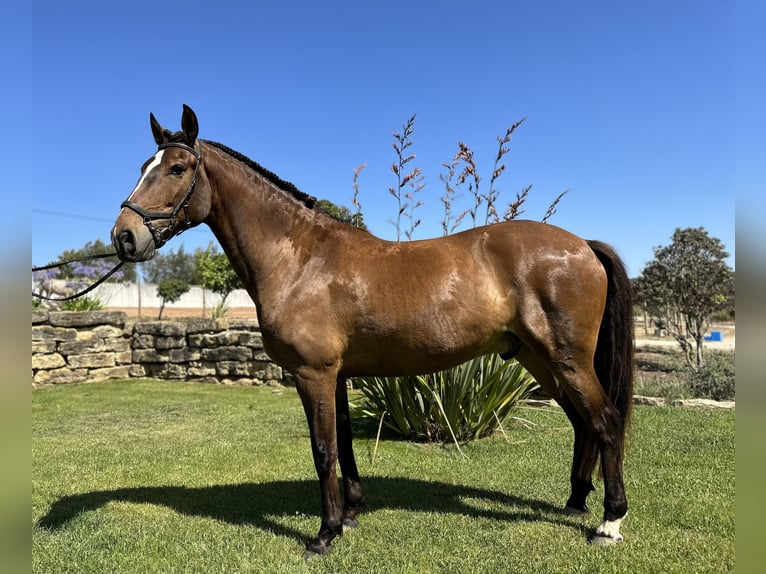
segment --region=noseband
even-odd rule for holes
[[[156,250],[161,247],[174,236],[194,226],[189,217],[188,209],[190,200],[195,188],[197,172],[202,160],[201,149],[198,153],[194,148],[178,142],[170,142],[158,146],[158,151],[171,147],[181,148],[193,154],[197,160],[189,187],[183,198],[175,208],[169,212],[148,211],[130,200],[122,201],[121,208],[128,208],[142,217],[145,224],[152,236]],[[176,224],[179,212],[183,209],[184,215],[184,226],[175,233],[171,232]],[[169,220],[168,225],[161,229],[154,228],[153,223],[158,220]]]

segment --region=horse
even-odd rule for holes
[[[158,150],[143,164],[138,182],[121,206],[110,237],[121,261],[147,261],[173,236],[202,223],[210,227],[254,302],[266,353],[293,376],[308,422],[313,460],[320,488],[321,520],[318,534],[307,542],[304,558],[327,553],[345,528],[356,528],[365,497],[354,457],[346,381],[351,377],[424,374],[451,367],[481,355],[497,353],[504,359],[516,358],[566,413],[575,431],[567,514],[588,514],[587,496],[593,489],[593,472],[599,460],[604,485],[603,520],[589,537],[593,544],[612,544],[624,540],[619,528],[628,511],[623,476],[624,443],[631,416],[633,371],[632,291],[623,262],[609,244],[586,240],[548,223],[516,220],[492,224],[435,239],[392,243],[330,217],[317,207],[315,198],[224,144],[198,138],[199,126],[195,112],[184,104],[180,131],[167,130],[150,114],[150,127]],[[343,499],[338,482],[337,465],[342,475]]]
[[[44,279],[41,284],[41,294],[50,297],[55,295],[63,297],[69,297],[74,293],[74,289],[72,283],[64,279]]]
[[[75,287],[73,283],[64,279],[43,279],[37,282],[37,291],[44,303],[50,307],[59,304],[56,298],[63,299],[68,298],[74,295],[75,291]],[[33,293],[36,291],[33,287]]]

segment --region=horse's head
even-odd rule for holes
[[[150,260],[159,248],[175,235],[202,222],[210,211],[210,188],[202,166],[201,143],[197,142],[198,126],[196,115],[188,106],[184,105],[181,123],[183,131],[174,133],[163,128],[150,113],[150,123],[155,142],[159,147],[158,151],[143,164],[138,182],[127,200],[122,203],[119,215],[112,230],[112,242],[121,260],[135,262]]]

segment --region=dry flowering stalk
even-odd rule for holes
[[[415,114],[405,124],[401,133],[395,131],[393,146],[397,156],[397,162],[392,164],[391,169],[397,177],[397,187],[389,187],[390,194],[397,200],[398,206],[397,218],[395,224],[398,242],[401,238],[401,228],[402,216],[410,221],[408,227],[404,232],[410,241],[415,230],[421,222],[419,219],[415,219],[414,210],[423,205],[423,201],[415,201],[415,195],[422,190],[425,184],[421,170],[415,166],[409,173],[405,173],[405,165],[417,158],[415,154],[406,155],[406,151],[413,145],[411,137],[414,132]],[[410,191],[404,191],[405,186],[410,186]]]

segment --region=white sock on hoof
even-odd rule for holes
[[[594,538],[592,540],[593,543],[598,545],[605,544],[612,544],[623,541],[623,537],[620,531],[620,525],[627,515],[613,521],[604,520],[596,530]]]

